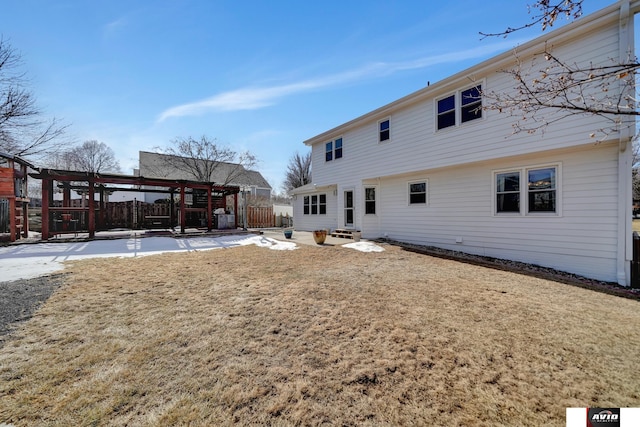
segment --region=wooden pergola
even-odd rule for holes
[[[0,199],[6,199],[8,203],[9,240],[13,242],[22,237],[28,237],[29,228],[28,219],[28,208],[29,202],[27,181],[27,172],[28,168],[36,169],[33,165],[27,161],[17,156],[6,153],[0,152]]]
[[[30,173],[31,177],[42,180],[42,239],[47,241],[53,234],[51,228],[54,213],[67,214],[74,212],[87,212],[87,225],[90,239],[95,237],[96,227],[96,216],[104,215],[105,194],[116,191],[135,191],[171,194],[171,200],[173,204],[173,195],[180,194],[180,232],[185,233],[187,212],[206,212],[207,220],[207,230],[212,230],[213,195],[222,196],[226,207],[226,196],[234,195],[234,212],[238,212],[238,194],[241,189],[237,186],[222,185],[210,182],[152,178],[137,176],[83,172],[53,169],[40,169],[38,173]],[[206,193],[206,207],[190,207],[185,202],[185,196],[188,191],[199,190]],[[70,203],[72,189],[81,188],[87,192],[88,198],[87,206],[81,207],[72,207]],[[54,182],[58,182],[62,188],[63,196],[62,207],[53,205]],[[109,184],[135,186],[131,188],[107,186]],[[234,225],[237,229],[237,214]],[[99,200],[95,201],[97,192]]]

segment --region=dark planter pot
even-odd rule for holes
[[[284,230],[284,235],[286,239],[291,239],[292,237],[293,230]]]

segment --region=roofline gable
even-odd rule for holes
[[[606,25],[619,21],[622,8],[629,2],[629,13],[633,15],[640,11],[640,0],[620,0],[615,3],[598,11],[578,19],[552,31],[541,35],[521,45],[504,52],[437,82],[413,92],[401,98],[304,141],[304,145],[311,146],[317,143],[324,143],[336,136],[360,125],[364,122],[375,121],[389,115],[395,111],[425,100],[436,98],[441,95],[476,80],[480,80],[490,73],[501,70],[513,63],[515,50],[521,56],[531,56],[539,52],[540,46],[546,44],[563,43]]]

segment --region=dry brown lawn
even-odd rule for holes
[[[542,279],[416,254],[388,245],[383,253],[364,253],[340,247],[301,247],[294,251],[276,251],[252,246],[195,253],[169,254],[132,259],[94,259],[71,264],[66,282],[0,350],[0,421],[22,426],[100,426],[323,425],[564,426],[566,407],[640,407],[640,303]]]

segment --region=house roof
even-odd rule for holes
[[[166,154],[141,151],[139,153],[139,172],[141,176],[157,178],[182,179],[192,180],[194,177],[190,171],[177,168],[171,161],[167,161],[167,158],[180,159],[180,157]],[[213,171],[211,179],[214,182],[224,183],[230,175],[237,175],[227,184],[242,186],[254,186],[258,188],[268,189],[272,188],[263,176],[257,171],[245,169],[242,165],[233,163],[223,162],[219,162]],[[202,163],[206,160],[200,160]]]
[[[318,191],[328,191],[326,190],[337,188],[337,184],[333,184],[320,186],[310,183],[305,185],[295,188],[289,191],[289,194],[293,195],[294,194],[312,193]]]
[[[360,125],[364,122],[375,121],[385,117],[394,111],[428,99],[433,99],[472,81],[483,77],[490,73],[512,67],[514,63],[514,50],[510,50],[480,63],[431,85],[423,88],[381,107],[304,141],[305,145],[310,146],[320,142],[324,143],[336,136]],[[517,54],[524,56],[539,53],[540,45],[546,43],[551,44],[563,42],[572,38],[578,37],[604,25],[609,25],[612,21],[619,20],[623,13],[635,14],[640,11],[640,0],[620,0],[614,4],[594,13],[581,18],[562,27],[544,34],[537,38],[517,47]]]

